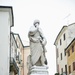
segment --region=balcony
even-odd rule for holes
[[[17,74],[19,71],[19,67],[18,67],[16,62],[14,58],[12,57],[11,56],[10,63],[10,71],[13,71]]]

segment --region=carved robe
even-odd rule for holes
[[[30,42],[30,46],[31,60],[31,64],[33,65],[37,65],[37,64],[40,65],[44,64],[45,60],[45,49],[44,44],[43,46],[41,42],[44,40],[44,41],[46,45],[46,41],[41,31],[41,29],[38,30],[38,29],[33,26],[30,28],[30,30],[28,34]],[[44,39],[42,39],[42,38],[43,38]],[[41,62],[43,63],[40,63]],[[38,64],[38,63],[39,63],[40,64]]]

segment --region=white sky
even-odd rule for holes
[[[13,6],[14,18],[14,27],[12,29],[13,32],[18,33],[19,33],[20,36],[23,41],[26,41],[24,40],[28,41],[28,33],[30,26],[32,26],[35,19],[39,19],[41,24],[40,23],[40,27],[42,28],[45,38],[46,36],[47,41],[46,50],[47,48],[47,53],[46,53],[48,61],[49,69],[49,71],[50,75],[54,75],[56,72],[56,56],[54,42],[56,38],[56,37],[61,29],[63,25],[65,25],[75,22],[74,20],[75,18],[75,1],[73,0],[0,0],[0,5],[7,5],[11,6],[9,5]]]

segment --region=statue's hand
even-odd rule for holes
[[[44,45],[45,46],[47,42],[44,40],[42,41],[42,45]]]
[[[40,40],[38,39],[36,39],[36,42],[40,42]]]
[[[36,38],[40,41],[41,41],[41,37],[39,36]]]

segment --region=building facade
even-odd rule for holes
[[[19,68],[19,75],[24,75],[24,47],[21,39],[19,35],[19,34],[14,33],[14,35],[18,48],[18,50],[17,55],[18,53],[17,59],[20,61],[18,62]]]
[[[12,32],[11,31],[11,27],[14,26],[13,11],[12,7],[10,6],[0,6],[0,51],[1,49],[0,56],[0,75],[27,75],[28,70],[27,67],[27,57],[29,54],[29,46],[23,46],[23,44],[19,35],[20,34],[16,34]]]
[[[24,40],[22,41],[19,35],[19,34],[14,33],[14,36],[18,47],[17,51],[18,49],[17,55],[18,53],[20,62],[18,66],[19,66],[19,75],[28,75],[27,60],[27,58],[30,54],[30,49],[29,42]]]
[[[25,42],[23,46],[23,44],[19,35],[20,34],[18,34],[11,32],[11,54],[10,52],[11,56],[10,54],[11,58],[10,69],[10,75],[27,75],[28,74],[27,61],[27,57],[29,56],[30,52],[30,48],[28,44],[30,43],[23,41]],[[12,59],[13,57],[13,61]],[[24,45],[25,45],[25,46],[24,47]]]
[[[13,23],[13,10],[11,6],[0,6],[0,75],[9,75],[9,70],[10,72],[9,66],[10,68],[10,34],[11,28],[14,24]]]
[[[56,38],[56,39],[54,43],[55,47],[56,45],[56,63],[57,71],[60,75],[61,74],[65,73],[67,75],[67,58],[65,49],[74,38],[75,36],[74,37],[75,33],[75,23],[73,23],[67,26],[63,26]]]
[[[10,43],[10,49],[11,47],[10,54],[10,75],[18,75],[19,73],[19,67],[17,61],[17,57],[18,47],[13,33],[12,32],[10,38],[11,36],[10,40],[11,38]]]
[[[67,68],[67,74],[70,75],[75,75],[75,37],[67,47],[65,50],[66,50],[67,56],[67,66],[68,70]]]

